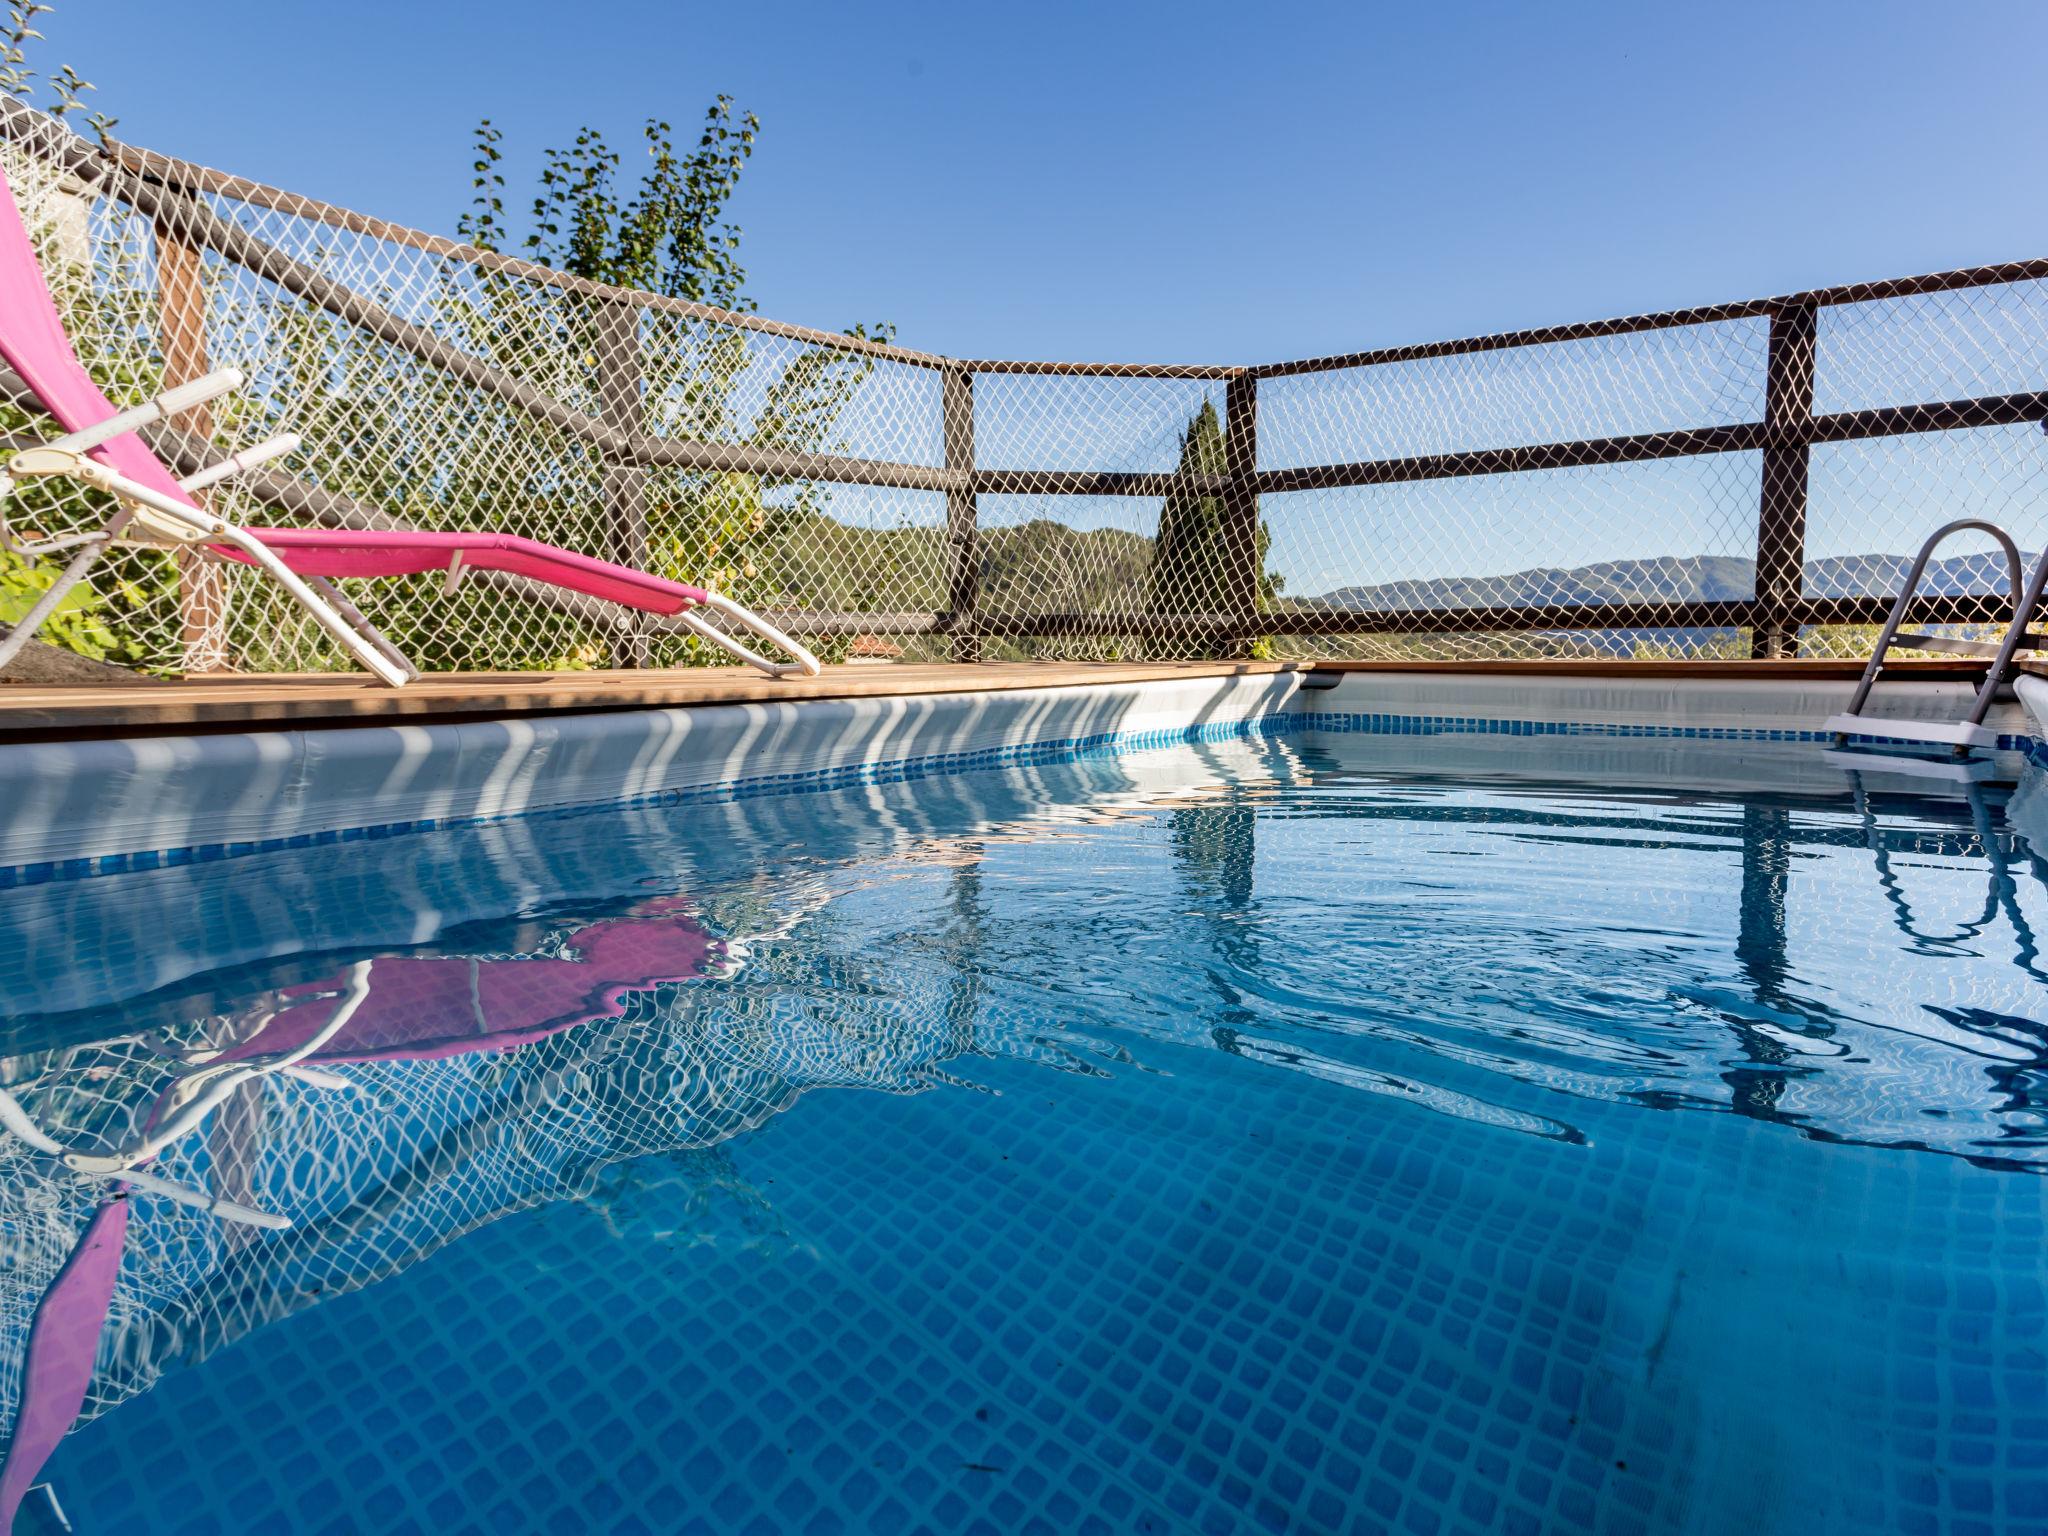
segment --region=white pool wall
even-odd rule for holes
[[[1015,761],[1020,753],[1089,748],[1128,750],[1201,733],[1230,734],[1252,721],[1285,714],[1294,729],[1362,729],[1394,735],[1551,735],[1553,751],[1567,755],[1571,733],[1811,742],[1825,719],[1847,707],[1852,681],[1380,672],[1336,673],[1333,687],[1304,687],[1304,672],[1039,689],[539,716],[466,724],[271,731],[0,746],[0,885],[98,872],[101,864],[203,851],[210,858],[363,828],[403,829],[737,787],[743,794],[777,793],[895,771],[941,772]],[[1912,680],[1881,683],[1871,712],[1926,719],[1959,719],[1974,695],[1965,683]],[[2017,745],[2048,737],[2048,680],[2022,679],[2022,704],[1999,704],[1988,723]],[[1997,754],[1998,773],[2017,775],[2020,752]]]
[[[921,763],[939,771],[1006,761],[1021,750],[1083,745],[1110,737],[1129,747],[1202,729],[1223,732],[1296,707],[1300,674],[1282,673],[1095,686],[553,715],[464,724],[269,731],[136,739],[0,745],[0,867],[10,870],[175,850],[225,851],[348,829],[495,818],[581,805],[637,801],[728,785],[745,785],[752,794]]]
[[[1814,732],[1831,716],[1847,709],[1856,686],[1854,680],[1697,677],[1586,677],[1492,673],[1348,672],[1331,688],[1306,695],[1307,706],[1316,712],[1663,729],[1688,732]],[[1971,683],[1909,679],[1881,681],[1865,713],[1917,720],[1956,720],[1965,716],[1976,693]],[[1997,704],[1986,723],[2004,735],[2040,737],[2048,732],[2015,703]]]

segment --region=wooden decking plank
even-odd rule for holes
[[[364,676],[328,674],[217,675],[137,685],[45,686],[0,683],[0,738],[276,728],[325,728],[395,721],[414,723],[521,715],[813,699],[877,698],[1267,674],[1290,670],[1464,676],[1722,680],[1852,680],[1861,673],[1861,662],[1832,660],[1618,661],[1552,659],[1527,661],[1144,662],[1121,663],[1012,662],[838,665],[815,679],[773,679],[746,668],[551,673],[429,674],[403,689],[391,690]],[[1982,676],[1982,663],[1941,659],[1900,661],[1887,666],[1887,677],[1975,681]]]
[[[202,677],[132,686],[55,687],[0,685],[0,740],[10,735],[208,728],[333,726],[401,721],[796,700],[892,697],[1268,674],[1298,669],[1298,663],[1206,662],[1200,663],[1023,663],[844,665],[827,668],[819,678],[771,678],[747,668],[556,673],[430,674],[399,690],[358,675],[247,675]]]
[[[1735,680],[1856,680],[1864,670],[1864,661],[1832,658],[1653,660],[1555,658],[1535,660],[1341,660],[1316,663],[1316,670],[1369,673],[1584,677],[1591,678],[1681,678]],[[1986,663],[1963,658],[1914,659],[1888,661],[1884,676],[1935,680],[1958,679],[1981,680]]]

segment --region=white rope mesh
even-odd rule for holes
[[[1958,515],[2003,522],[2030,556],[2048,543],[2048,282],[2034,266],[1276,368],[1029,365],[950,360],[598,285],[134,150],[102,151],[18,107],[6,113],[3,163],[79,350],[118,404],[217,366],[243,368],[251,386],[157,438],[180,471],[287,430],[307,440],[299,455],[208,494],[215,509],[253,524],[505,530],[703,584],[767,613],[832,658],[1274,654],[1391,658],[1862,655],[1919,539]],[[333,669],[346,663],[330,640],[252,571],[125,552],[58,616],[47,639],[156,671]],[[449,597],[439,576],[348,584],[349,595],[422,669],[489,670],[717,661],[676,630],[504,577],[470,581]],[[2002,575],[1986,542],[1961,542],[1932,571],[1919,624],[1994,633]],[[89,526],[105,514],[89,494],[42,485],[17,500],[13,521],[43,535]],[[0,560],[0,621],[19,613],[55,568]],[[1781,479],[1788,450],[1805,468],[1803,493]],[[1772,339],[1802,302],[1812,328]]]

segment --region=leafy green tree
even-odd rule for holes
[[[669,123],[651,118],[642,129],[647,161],[636,182],[623,174],[621,157],[596,129],[584,128],[566,149],[546,149],[523,234],[515,232],[506,211],[502,132],[487,119],[474,133],[473,204],[457,223],[461,235],[485,250],[516,246],[519,255],[576,277],[742,314],[755,310],[739,255],[741,233],[727,210],[758,139],[759,120],[722,95],[709,106],[695,147],[679,150]],[[838,424],[873,365],[863,354],[767,343],[743,326],[655,307],[641,315],[633,338],[642,379],[641,429],[658,436],[814,451],[844,451]],[[831,604],[819,603],[801,544],[818,542],[830,491],[817,485],[769,481],[746,474],[662,470],[647,479],[649,542],[642,557],[662,573],[703,582],[743,601],[775,606],[827,606],[858,612],[862,590]],[[590,306],[561,306],[517,281],[487,275],[479,288],[450,299],[465,340],[489,357],[504,348],[553,347],[593,360],[602,349]],[[892,326],[858,324],[846,334],[864,339],[892,339]],[[741,374],[767,385],[739,401]],[[668,659],[690,659],[695,642],[675,642]]]
[[[584,127],[566,149],[546,149],[521,255],[577,277],[743,312],[754,310],[738,257],[741,232],[725,213],[758,138],[759,122],[753,113],[735,113],[732,97],[721,95],[712,103],[695,149],[677,152],[670,123],[650,117],[642,130],[650,163],[632,191],[620,187],[621,157],[595,128]],[[460,234],[482,249],[500,252],[512,238],[503,201],[502,132],[487,118],[476,128],[472,208],[457,221]]]
[[[44,36],[37,25],[43,17],[54,14],[54,6],[37,0],[13,0],[8,6],[8,24],[0,30],[0,92],[35,105],[37,73],[29,64],[29,44],[42,41]],[[85,111],[88,124],[104,141],[117,120],[97,110],[86,111],[85,95],[97,87],[81,77],[73,66],[65,63],[46,79],[50,99],[40,107],[52,116],[62,118],[74,112]]]

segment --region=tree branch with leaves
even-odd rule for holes
[[[84,110],[87,123],[104,143],[118,120],[97,110],[89,110],[84,97],[97,87],[81,77],[73,66],[64,63],[45,80],[50,100],[45,103],[36,103],[38,74],[29,64],[29,44],[45,40],[36,23],[54,12],[54,6],[37,0],[14,0],[8,7],[8,24],[0,33],[0,92],[40,108],[58,119]]]

